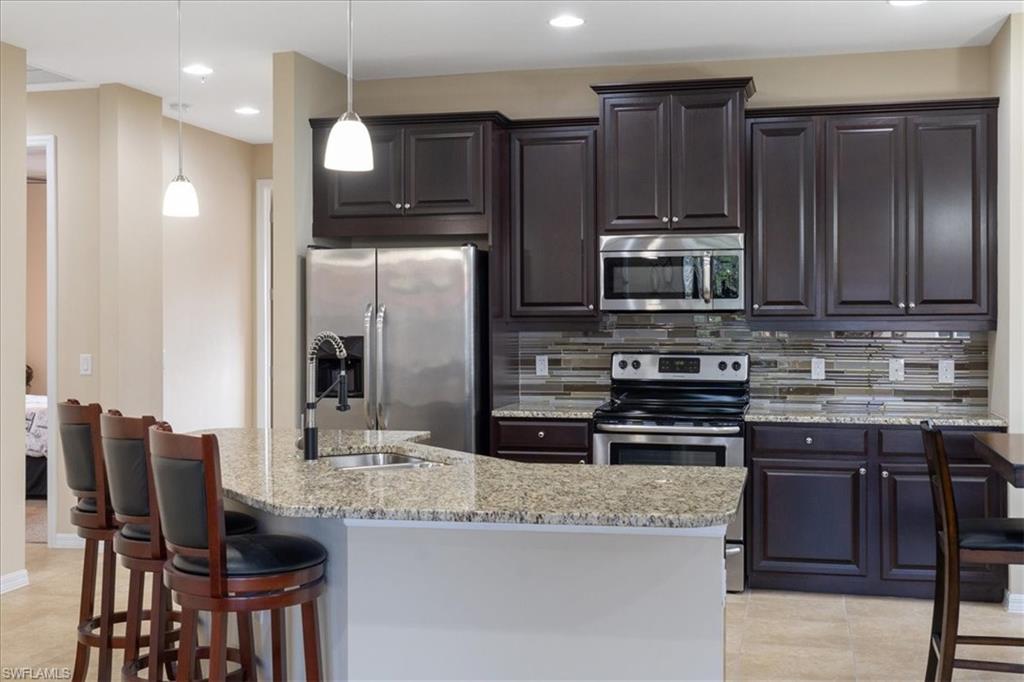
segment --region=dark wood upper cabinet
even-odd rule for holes
[[[402,128],[395,126],[380,126],[371,131],[371,139],[374,158],[374,170],[364,172],[324,171],[329,179],[328,190],[329,203],[328,214],[331,218],[359,216],[393,216],[402,214],[403,190],[403,153]],[[322,155],[314,159],[314,163],[318,160],[322,162]]]
[[[671,228],[676,229],[737,229],[742,227],[741,213],[743,108],[745,99],[739,89],[720,92],[675,94],[671,96]]]
[[[752,216],[750,252],[751,264],[752,315],[812,316],[818,313],[816,266],[818,231],[816,191],[817,181],[816,127],[813,117],[801,117],[792,119],[772,119],[751,122],[749,135],[751,172],[750,185]]]
[[[989,169],[988,121],[991,115],[985,112],[967,112],[953,115],[919,115],[910,117],[908,123],[908,306],[910,314],[985,314],[988,310],[988,275]]]
[[[661,95],[607,97],[602,103],[602,224],[605,230],[637,231],[667,229],[670,209],[669,116],[669,98]]]
[[[595,262],[596,258],[595,187],[596,126],[534,127],[511,131],[510,256],[511,315],[518,317],[595,317]]]
[[[483,125],[478,122],[464,125],[454,124],[411,125],[404,128],[404,144],[406,159],[404,204],[406,215],[469,214],[484,212],[483,159]]]
[[[313,135],[313,236],[321,238],[489,234],[507,221],[507,118],[495,112],[365,117],[374,149],[374,170],[364,173],[331,171],[323,168],[323,154],[333,119],[310,119]]]
[[[743,112],[747,98],[754,92],[752,78],[738,78],[652,83],[633,83],[592,86],[601,99],[601,136],[598,163],[601,192],[599,223],[601,230],[643,232],[680,229],[742,230],[743,162]]]
[[[887,315],[903,313],[906,306],[905,121],[903,117],[852,116],[831,118],[826,123],[825,161],[826,165],[826,265],[827,313],[831,315]]]

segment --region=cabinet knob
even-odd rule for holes
[[[663,223],[667,223],[669,222],[669,218],[670,217],[666,216],[661,219]]]
[[[396,209],[401,210],[402,208],[402,204],[400,203],[396,203],[395,206]]]
[[[672,222],[675,223],[679,222],[679,218],[677,216],[673,216],[672,218]]]
[[[760,305],[755,303],[755,304],[752,305],[752,309],[756,311],[757,310],[759,310],[760,306]]]
[[[406,209],[407,209],[411,208],[411,204],[407,202],[408,203],[404,203],[403,207]]]
[[[909,308],[912,309],[916,308],[916,303],[914,302],[910,302],[908,305]]]
[[[538,435],[537,433],[538,438],[544,438],[545,436],[545,432],[543,431],[538,431]]]
[[[593,310],[594,308],[593,304],[588,304],[587,308],[589,309],[587,310]]]
[[[889,476],[889,472],[884,470],[883,470],[881,474],[882,478],[888,478]]]
[[[860,467],[858,471],[858,473],[862,476],[866,475],[867,472],[865,467]]]
[[[581,464],[585,464],[586,462],[586,460],[584,459],[580,459],[578,463]]]
[[[904,302],[902,302],[902,301],[898,303],[898,308],[902,310],[903,308],[904,310],[906,306]]]
[[[813,444],[813,437],[812,437],[809,436],[805,438],[805,442],[808,446],[809,445]]]

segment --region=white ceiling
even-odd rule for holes
[[[808,1],[524,1],[356,0],[356,79],[433,75],[504,70],[886,51],[989,44],[1008,13],[1024,10],[1024,0],[939,1],[911,8],[890,7],[884,0]],[[216,70],[204,85],[197,77],[185,76],[183,100],[192,106],[186,118],[197,125],[252,142],[271,140],[272,53],[293,50],[343,71],[345,64],[345,3],[337,1],[283,0],[187,0],[183,3],[184,63],[201,61]],[[53,89],[117,81],[162,96],[166,106],[175,100],[175,3],[168,0],[122,1],[0,1],[0,39],[27,49],[29,64],[79,81],[32,87]],[[554,29],[546,21],[563,12],[575,13],[587,22],[578,29]],[[232,112],[242,104],[257,106],[263,113],[247,119]]]

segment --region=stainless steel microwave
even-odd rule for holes
[[[622,235],[602,236],[600,244],[600,309],[607,311],[718,311],[740,310],[744,308],[744,288],[743,235],[730,233],[695,235]]]

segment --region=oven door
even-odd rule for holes
[[[743,252],[738,250],[723,251],[616,251],[602,252],[600,261],[601,309],[613,311],[686,311],[743,310]]]

